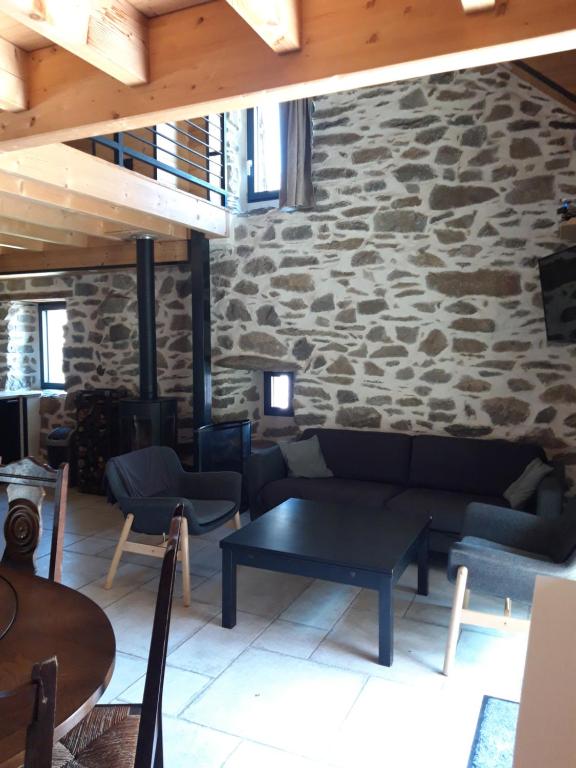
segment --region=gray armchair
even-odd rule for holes
[[[548,519],[511,509],[473,503],[467,509],[462,540],[452,546],[448,558],[447,578],[456,584],[453,603],[451,621],[444,665],[444,674],[449,674],[454,660],[458,636],[461,624],[471,624],[507,630],[526,631],[530,621],[511,617],[512,601],[532,602],[536,575],[546,575],[576,580],[576,510],[572,509],[557,517]],[[468,609],[470,591],[475,591],[504,599],[504,614],[500,617]]]
[[[117,503],[125,518],[125,522],[121,533],[105,584],[106,588],[111,588],[123,552],[128,551],[160,557],[164,556],[164,548],[128,541],[128,537],[131,532],[160,536],[167,534],[175,507],[181,503],[183,512],[180,558],[183,562],[184,602],[187,606],[190,600],[189,587],[188,534],[200,535],[231,521],[239,528],[239,508],[241,497],[242,476],[236,472],[228,471],[195,473],[184,471],[176,452],[168,447],[153,446],[109,459],[106,469],[106,481],[109,500]]]

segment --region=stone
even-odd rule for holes
[[[444,431],[451,436],[455,437],[470,438],[478,438],[485,437],[491,434],[493,431],[490,427],[486,427],[462,425],[452,425],[445,427]]]
[[[352,163],[357,164],[374,163],[391,158],[391,153],[387,146],[379,146],[359,150],[355,150],[352,154]]]
[[[413,368],[409,367],[398,370],[396,373],[396,379],[401,381],[405,381],[413,379],[415,375]]]
[[[354,178],[357,174],[352,168],[322,168],[314,171],[314,181],[322,181],[343,179]]]
[[[371,376],[380,376],[384,375],[384,370],[379,366],[370,361],[366,361],[364,364],[364,370],[366,375]]]
[[[411,344],[415,342],[417,338],[418,334],[418,328],[414,327],[401,327],[396,327],[396,335],[399,342]]]
[[[379,348],[370,355],[371,358],[399,358],[408,357],[408,351],[403,345],[397,345],[392,344],[388,345],[385,345]]]
[[[355,369],[345,357],[341,355],[330,365],[326,369],[328,373],[332,374],[343,375],[355,375]]]
[[[333,310],[335,308],[334,299],[334,295],[330,293],[323,296],[319,297],[313,301],[310,308],[312,312],[321,312]]]
[[[498,235],[498,230],[491,224],[488,222],[482,226],[478,232],[478,237],[493,237]]]
[[[537,143],[532,138],[526,137],[518,138],[520,137],[514,137],[511,142],[510,147],[510,156],[514,159],[523,159],[541,156],[541,151]]]
[[[466,318],[460,318],[452,322],[450,326],[452,329],[462,331],[474,333],[492,333],[495,329],[495,324],[493,320],[490,319]]]
[[[253,277],[271,273],[276,271],[276,265],[270,257],[266,256],[260,256],[251,259],[244,264],[244,272]]]
[[[523,352],[529,350],[532,346],[530,342],[526,342],[515,340],[497,341],[493,346],[493,351],[498,352],[515,352],[513,353]]]
[[[357,319],[356,309],[351,308],[340,311],[335,317],[335,321],[338,323],[342,323],[351,324],[356,323]]]
[[[421,131],[418,132],[415,137],[416,142],[426,145],[434,144],[443,138],[447,130],[447,126],[440,126],[438,127],[432,128]]]
[[[355,406],[347,408],[340,408],[336,415],[336,424],[346,428],[353,428],[360,429],[364,428],[371,429],[379,429],[381,425],[381,415],[374,407],[362,406]]]
[[[313,231],[311,225],[302,225],[298,226],[286,227],[282,230],[282,236],[285,241],[299,241],[309,239],[313,237]]]
[[[526,422],[530,412],[530,407],[529,403],[514,397],[494,397],[483,402],[482,408],[489,416],[493,425],[502,426],[518,425]]]
[[[431,210],[453,210],[457,208],[466,207],[473,205],[478,205],[497,197],[498,192],[490,187],[475,185],[435,185],[430,196],[429,203]]]
[[[418,87],[401,97],[399,104],[400,108],[409,110],[414,108],[423,107],[428,105],[428,101],[421,87]]]
[[[461,142],[463,146],[472,147],[480,147],[485,143],[487,136],[487,128],[483,125],[479,125],[472,127],[465,130],[462,135]]]
[[[557,414],[557,410],[553,406],[549,406],[539,412],[536,416],[534,420],[536,424],[548,424],[554,421]],[[565,419],[565,424],[567,421]]]
[[[463,354],[478,354],[483,352],[487,349],[487,345],[482,342],[475,339],[461,338],[457,338],[453,340],[452,347],[455,352]]]
[[[258,285],[253,282],[245,280],[241,280],[234,286],[233,290],[238,293],[246,295],[254,295],[258,294],[259,290]]]
[[[477,313],[478,309],[471,303],[463,300],[460,300],[449,305],[445,308],[447,312],[452,314],[465,315],[471,315]]]
[[[234,355],[219,357],[214,359],[214,366],[227,369],[228,368],[244,370],[285,371],[293,371],[298,369],[298,365],[290,361],[257,355]]]
[[[359,302],[357,308],[358,313],[362,315],[374,315],[388,309],[388,303],[383,299],[372,299]]]
[[[264,326],[271,326],[276,327],[282,325],[274,306],[269,304],[265,304],[257,308],[256,314],[259,325]]]
[[[229,259],[225,260],[215,261],[211,266],[211,271],[213,275],[216,275],[229,277],[233,277],[237,274],[238,265],[235,260]]]
[[[312,344],[308,342],[306,338],[303,337],[296,341],[293,347],[292,353],[297,360],[306,360],[310,358],[315,348]]]
[[[309,266],[315,266],[319,264],[319,259],[314,256],[286,256],[281,259],[280,266],[282,268],[302,267]]]
[[[501,120],[509,118],[513,115],[513,110],[509,105],[503,104],[496,104],[492,109],[490,113],[486,116],[485,121],[488,122],[492,122]]]
[[[431,179],[435,177],[435,173],[429,165],[417,164],[405,164],[393,170],[393,174],[398,181],[404,182],[423,181]]]
[[[364,251],[359,251],[352,256],[351,263],[351,267],[368,266],[383,263],[382,257],[375,251],[370,251],[366,250]]]
[[[185,353],[192,353],[192,347],[191,338],[188,336],[180,336],[172,341],[168,346],[168,350],[180,352]]]
[[[242,301],[238,299],[231,299],[228,304],[226,311],[226,319],[231,322],[238,321],[251,321],[251,316]]]
[[[576,389],[573,385],[567,384],[560,384],[551,387],[545,390],[541,397],[542,402],[549,404],[559,404],[563,403],[568,404],[572,404],[576,403]]]
[[[313,279],[309,274],[303,273],[292,273],[294,274],[274,276],[271,279],[271,283],[272,287],[282,290],[299,293],[304,293],[313,291],[315,287]]]
[[[431,357],[435,357],[445,350],[448,344],[445,334],[441,331],[437,329],[433,329],[421,343],[419,347],[419,351]]]
[[[526,391],[530,391],[534,389],[534,385],[528,381],[524,379],[513,378],[508,380],[508,386],[511,391],[515,392]]]
[[[460,297],[471,295],[477,295],[499,297],[515,296],[521,293],[520,273],[504,270],[480,269],[472,272],[454,271],[437,272],[428,274],[426,278],[426,283],[429,289],[437,291],[447,296]]]
[[[347,238],[349,239],[335,240],[329,242],[316,245],[316,249],[319,250],[349,251],[356,250],[363,245],[364,241],[362,238]]]
[[[551,174],[550,176],[532,176],[526,179],[518,180],[513,182],[513,188],[504,198],[506,202],[512,205],[519,205],[552,200],[556,198],[554,183],[554,178]]]
[[[404,233],[413,232],[422,232],[426,229],[427,218],[424,214],[410,210],[398,210],[394,211],[382,211],[375,214],[374,221],[374,227],[376,232],[400,232]]]
[[[315,137],[314,142],[315,147],[328,146],[346,146],[358,142],[361,138],[360,134],[349,132],[344,132],[342,133],[328,133]]]
[[[435,157],[435,163],[442,165],[453,165],[458,162],[462,155],[462,150],[448,145],[444,145],[439,148]]]
[[[451,375],[445,371],[441,369],[436,368],[427,371],[421,376],[421,380],[428,383],[448,383],[451,379]]]
[[[337,396],[337,402],[340,404],[344,404],[358,402],[358,397],[353,391],[347,390],[338,390],[336,394]]]
[[[109,330],[109,335],[110,341],[114,342],[126,340],[130,337],[130,329],[124,325],[120,324],[113,324]]]
[[[239,339],[239,347],[244,351],[253,352],[259,355],[274,357],[281,357],[287,354],[287,350],[285,346],[273,336],[265,332],[253,331],[241,335]]]
[[[75,287],[75,291],[74,292],[76,296],[87,297],[96,295],[98,292],[98,287],[88,282],[78,282]]]
[[[470,377],[471,376],[464,376],[456,385],[456,389],[468,393],[480,393],[489,391],[492,387],[488,382]]]

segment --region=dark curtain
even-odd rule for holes
[[[313,105],[311,100],[303,99],[280,104],[280,122],[282,157],[281,180],[281,187],[279,197],[279,207],[291,209],[308,209],[313,207],[314,201],[311,166],[312,142],[312,117]]]

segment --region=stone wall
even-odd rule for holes
[[[55,423],[73,424],[75,412],[73,394],[80,389],[99,387],[125,387],[136,395],[138,391],[138,343],[136,277],[134,269],[70,274],[0,280],[0,343],[6,344],[8,366],[12,372],[18,368],[11,358],[17,355],[24,375],[30,369],[38,371],[38,362],[30,356],[30,342],[14,332],[16,326],[14,318],[25,312],[36,312],[35,305],[22,304],[22,300],[65,299],[67,306],[68,324],[65,331],[64,364],[68,397],[43,397],[41,403],[41,446],[45,445],[46,435]],[[156,269],[158,364],[159,391],[161,395],[177,397],[179,401],[180,440],[188,440],[192,435],[191,391],[192,383],[190,274],[187,266],[169,266]],[[10,388],[10,377],[6,371],[3,385]],[[26,324],[17,327],[29,331]],[[23,376],[22,385],[28,386]]]
[[[0,389],[14,390],[38,388],[40,382],[39,369],[38,324],[38,311],[35,305],[17,301],[11,301],[0,305]]]
[[[576,465],[576,348],[547,344],[536,260],[560,247],[556,207],[561,197],[576,195],[574,144],[576,123],[560,106],[500,66],[437,76],[318,98],[314,119],[315,148],[313,162],[317,204],[313,212],[254,211],[235,217],[231,239],[212,242],[215,412],[218,416],[253,417],[260,436],[289,436],[310,425],[317,425],[535,440],[570,465]],[[261,414],[261,369],[296,368],[295,418],[271,419]]]

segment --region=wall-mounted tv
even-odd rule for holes
[[[539,265],[547,338],[550,342],[565,343],[576,343],[576,245],[562,250],[545,257],[539,261]]]

